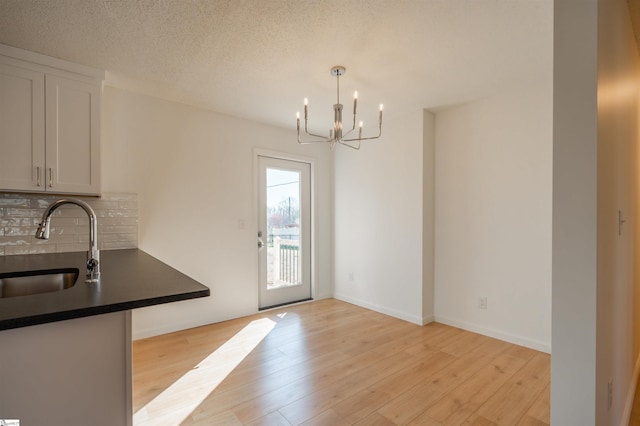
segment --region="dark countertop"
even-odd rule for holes
[[[0,256],[0,273],[61,268],[77,268],[80,272],[78,279],[73,287],[61,291],[16,297],[0,298],[0,330],[16,328],[120,311],[183,300],[209,296],[210,289],[137,248],[123,250],[105,250],[100,252],[101,277],[99,283],[85,283],[86,263],[86,252]]]

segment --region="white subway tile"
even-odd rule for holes
[[[30,208],[30,199],[23,196],[6,195],[1,197],[0,198],[0,206],[11,207],[15,207]]]
[[[125,225],[138,226],[138,217],[105,217],[100,219],[99,220],[99,224],[104,225]]]
[[[71,252],[86,251],[88,250],[88,246],[87,244],[79,243],[58,243],[60,244],[55,244],[55,252],[61,253],[64,252]]]
[[[38,240],[34,238],[36,228],[46,207],[61,197],[38,194],[31,195],[5,194],[0,193],[0,255],[55,252],[84,251],[88,248],[89,220],[84,211],[76,206],[68,205],[62,206],[53,213],[51,235],[50,240]],[[76,197],[84,200],[94,208],[98,217],[98,241],[101,248],[108,249],[136,248],[138,240],[138,219],[137,194],[107,193],[99,199],[88,197]]]
[[[5,255],[29,254],[46,253],[52,253],[56,252],[55,245],[24,245],[22,246],[9,246],[5,248]]]
[[[101,249],[104,250],[127,249],[130,248],[136,248],[137,246],[138,245],[132,242],[131,243],[127,242],[105,242],[101,244]]]
[[[99,234],[99,241],[110,242],[137,242],[137,234]],[[88,236],[81,236],[80,240],[83,241],[88,242]]]
[[[120,234],[129,233],[137,233],[137,226],[106,225],[102,226],[98,226],[99,232],[106,234],[111,234],[116,233]]]
[[[136,201],[136,203],[138,198],[137,194],[133,193],[103,193],[102,199],[106,199],[116,201]]]
[[[13,218],[0,218],[0,227],[33,227],[38,225],[39,219],[35,218],[11,217]]]
[[[43,213],[37,210],[16,208],[7,208],[5,214],[6,217],[41,217],[42,214]]]
[[[4,235],[9,236],[34,236],[36,231],[36,227],[29,226],[31,227],[5,227],[4,230]]]

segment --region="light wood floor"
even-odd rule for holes
[[[280,309],[253,316],[137,341],[133,344],[134,425],[352,425],[549,425],[550,355],[437,323],[422,327],[339,301],[330,299]]]

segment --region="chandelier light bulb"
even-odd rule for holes
[[[354,93],[354,99],[357,99],[358,97],[358,93],[356,90]]]

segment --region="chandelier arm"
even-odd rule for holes
[[[360,142],[359,142],[357,146],[352,145],[347,143],[343,140],[344,141],[339,141],[340,144],[344,146],[348,147],[355,150],[360,150],[361,145]]]
[[[307,128],[307,122],[305,119],[305,122],[304,133],[309,136],[324,139],[330,140],[325,136],[319,135],[309,132]]]
[[[360,141],[365,140],[371,140],[380,138],[382,133],[382,123],[380,120],[379,127],[379,132],[377,136],[374,136],[362,138],[362,137],[347,139],[343,139],[343,141],[347,141],[348,142],[358,140]]]
[[[324,143],[328,143],[332,141],[331,139],[320,137],[323,139],[319,140],[315,140],[303,141],[300,137],[300,133],[298,133],[298,137],[297,139],[299,144],[305,144]]]
[[[356,129],[354,128],[351,129],[346,132],[348,133],[343,134],[343,136],[342,140],[346,140],[344,138],[354,131]]]
[[[368,140],[372,140],[380,138],[380,136],[372,136],[374,137],[358,138],[344,139],[341,141],[345,142],[360,141]]]
[[[325,140],[318,140],[306,141],[298,140],[298,143],[302,145],[320,143],[329,143],[333,141],[327,139]]]
[[[310,133],[305,130],[304,133],[306,135],[312,137],[323,139],[329,141],[327,140],[331,140],[331,138],[327,138],[326,136],[318,135],[311,133]]]
[[[358,141],[366,140],[370,140],[377,139],[381,137],[381,129],[379,133],[377,136],[376,136],[361,138],[343,139],[343,142],[347,142],[359,140]]]

